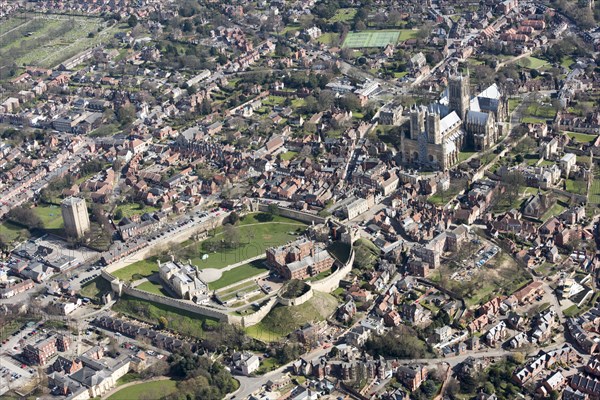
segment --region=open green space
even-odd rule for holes
[[[28,14],[24,16],[12,17],[8,21],[15,19],[19,21],[18,27],[12,31],[5,31],[0,37],[0,67],[8,67],[14,62],[17,66],[26,65],[32,65],[44,67],[52,67],[80,53],[101,43],[118,31],[127,29],[125,24],[106,27],[106,22],[101,18],[90,18],[53,16],[53,18],[47,18],[38,14]]]
[[[581,195],[585,195],[587,191],[587,182],[584,180],[580,180],[566,179],[566,189],[567,191],[572,193]]]
[[[527,106],[525,113],[527,116],[535,118],[540,118],[544,120],[553,119],[556,115],[556,110],[552,105],[546,104],[540,104],[536,102]]]
[[[11,242],[24,240],[28,238],[29,236],[28,230],[9,221],[4,221],[0,226],[0,234],[6,241]]]
[[[138,261],[126,267],[120,269],[111,273],[111,274],[120,279],[126,281],[130,281],[146,277],[158,272],[158,257],[150,257],[150,258]]]
[[[290,160],[294,158],[298,153],[294,151],[288,151],[280,155],[281,159],[284,160]]]
[[[281,306],[274,307],[260,323],[245,330],[251,336],[264,341],[269,341],[276,340],[292,332],[308,322],[315,321],[322,321],[332,314],[338,306],[338,302],[336,298],[330,294],[315,291],[313,297],[308,301],[302,305],[289,307]]]
[[[168,323],[167,328],[187,336],[198,338],[203,338],[203,324],[217,324],[216,320],[211,318],[173,307],[153,302],[137,299],[127,295],[123,295],[113,306],[113,310],[128,316],[153,324],[158,324],[161,317],[164,317]]]
[[[59,206],[53,205],[40,205],[32,209],[35,213],[42,221],[45,229],[59,229],[63,228],[63,222],[61,210]]]
[[[561,66],[566,67],[564,68],[570,69],[571,65],[575,62],[574,61],[570,56],[564,56],[561,61]]]
[[[509,99],[508,101],[509,109],[509,113],[512,113],[518,106],[521,102],[521,100],[520,98],[517,98],[513,99]]]
[[[157,207],[145,205],[146,204],[139,202],[141,203],[128,203],[119,205],[115,210],[121,210],[123,218],[129,218],[135,215],[141,215],[145,213],[151,213],[155,212],[159,210]]]
[[[462,162],[466,160],[477,153],[478,152],[472,151],[460,151],[458,156],[459,162]]]
[[[600,168],[596,167],[594,167],[594,176],[590,187],[589,198],[588,196],[589,203],[594,204],[600,204]]]
[[[557,202],[542,216],[542,220],[545,221],[552,217],[555,217],[561,214],[566,208],[564,206]]]
[[[221,290],[218,291],[218,293],[221,297],[231,295],[235,296],[238,292],[247,292],[253,290],[258,289],[258,287],[255,282],[250,281],[252,282],[245,282],[238,285],[233,286],[229,288]]]
[[[589,134],[572,132],[567,132],[567,135],[571,138],[575,140],[580,143],[585,144],[595,141],[597,139],[598,135]]]
[[[228,271],[226,271],[222,274],[221,278],[216,281],[209,283],[209,289],[213,290],[217,290],[235,283],[242,280],[247,279],[268,271],[268,268],[264,265],[265,259],[260,259],[247,264],[242,265]]]
[[[156,381],[144,382],[124,388],[114,393],[114,394],[107,398],[107,400],[135,400],[156,399],[160,399],[172,394],[177,391],[176,381],[170,380],[162,380]]]
[[[339,33],[333,32],[326,32],[328,33],[323,33],[318,39],[317,37],[317,42],[326,45],[331,45],[336,41],[339,39]]]
[[[160,283],[151,281],[146,281],[137,286],[136,285],[136,289],[142,290],[151,293],[163,296],[170,297],[169,293],[168,293]]]
[[[390,44],[395,45],[399,40],[402,41],[416,37],[417,31],[408,29],[404,30],[375,30],[355,32],[349,32],[346,37],[343,44],[343,48],[362,48],[385,47]]]
[[[536,69],[536,70],[549,65],[550,64],[546,61],[535,57],[529,56],[530,57],[525,57],[519,60],[518,60],[517,64],[523,67],[531,69]]]
[[[99,276],[84,284],[81,288],[79,293],[82,297],[90,299],[100,303],[102,294],[112,291],[111,286],[109,282],[100,276]]]
[[[177,251],[176,257],[181,257],[185,254],[184,259],[190,259],[195,266],[201,269],[208,268],[215,268],[219,269],[264,254],[267,248],[282,245],[297,238],[299,234],[306,229],[306,224],[295,220],[280,216],[275,216],[269,221],[269,214],[258,213],[247,215],[238,222],[237,229],[240,239],[240,246],[233,248],[224,247],[214,252],[206,251],[207,242],[222,243],[225,239],[222,226],[215,231],[215,236],[200,242],[194,242]],[[158,272],[158,257],[154,256],[131,264],[112,273],[116,277],[122,280],[131,281],[152,275]],[[222,286],[217,285],[216,288],[223,287],[235,282],[235,281]],[[227,277],[226,281],[230,279],[230,274],[225,273]],[[249,273],[251,269],[247,268],[243,272]],[[201,259],[206,254],[209,258]]]
[[[355,16],[357,12],[357,8],[341,8],[337,10],[335,15],[331,18],[329,20],[330,23],[340,22],[344,22],[352,20]]]

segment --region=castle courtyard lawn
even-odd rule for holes
[[[265,259],[260,259],[247,264],[242,265],[228,271],[226,271],[222,274],[221,278],[213,282],[209,283],[209,290],[217,290],[243,280],[263,273],[268,271],[268,268],[264,265]]]
[[[154,399],[163,398],[177,391],[176,382],[172,380],[161,380],[159,381],[154,381],[141,383],[127,387],[118,391],[106,399],[108,400],[131,400]]]
[[[150,257],[150,258],[138,261],[126,267],[120,269],[111,273],[116,277],[125,281],[129,281],[136,280],[132,277],[135,275],[141,275],[142,277],[146,277],[158,272],[158,265],[156,257]]]

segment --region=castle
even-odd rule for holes
[[[305,237],[302,237],[295,241],[286,245],[270,248],[266,250],[267,263],[279,274],[286,280],[295,279],[305,279],[318,274],[331,268],[334,264],[334,260],[326,249],[322,246]]]
[[[410,109],[409,128],[405,130],[401,138],[401,148],[402,160],[404,164],[435,170],[446,170],[459,161],[459,152],[466,149],[478,151],[490,148],[499,139],[498,122],[505,120],[507,111],[506,102],[495,83],[475,97],[470,98],[469,79],[468,75],[455,75],[450,77],[448,88],[439,102],[425,106],[414,106]]]

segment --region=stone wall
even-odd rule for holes
[[[246,316],[241,317],[240,326],[247,327],[255,325],[262,321],[262,320],[278,303],[278,299],[275,295],[258,310],[254,313]]]
[[[324,223],[327,219],[314,214],[308,213],[303,211],[295,210],[284,207],[279,207],[279,214],[284,217],[295,219],[309,224],[314,222],[316,224]],[[268,204],[259,203],[258,207],[258,211],[263,212],[269,212]]]
[[[333,291],[339,287],[339,282],[351,271],[355,256],[355,252],[352,248],[349,260],[336,271],[330,275],[320,280],[313,282],[308,283],[314,290],[329,293]]]
[[[111,283],[112,290],[119,296],[126,294],[132,297],[174,307],[200,315],[216,319],[223,322],[241,323],[241,319],[238,321],[230,321],[230,317],[226,312],[209,307],[192,303],[187,301],[154,294],[131,287],[112,275],[107,270],[102,270],[101,273],[102,277]]]
[[[280,296],[277,296],[279,304],[281,304],[285,306],[295,306],[303,304],[312,298],[314,294],[312,287],[307,291],[307,292],[300,296],[293,299],[284,298]]]

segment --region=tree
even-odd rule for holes
[[[136,15],[132,14],[129,18],[127,22],[128,22],[129,27],[134,28],[138,23],[138,19]]]
[[[360,102],[358,98],[355,94],[349,93],[351,94],[346,94],[346,95],[339,99],[339,106],[343,109],[347,110],[348,111],[357,110],[360,106]]]
[[[505,193],[508,203],[512,204],[518,197],[521,189],[525,182],[522,172],[514,170],[506,174],[502,177],[502,181],[505,187]]]
[[[270,203],[268,207],[268,212],[273,218],[276,216],[280,215],[280,212],[278,204],[274,203]]]
[[[115,211],[114,218],[116,220],[121,220],[123,217],[123,212],[121,208],[119,208]]]
[[[225,246],[231,248],[235,248],[239,247],[240,243],[240,232],[238,228],[230,224],[226,224],[224,226],[223,237],[224,235]]]
[[[8,216],[9,219],[26,227],[30,230],[34,229],[43,228],[43,222],[39,216],[30,208],[19,206],[9,211]]]
[[[240,218],[238,213],[236,211],[232,211],[229,216],[229,223],[232,225],[236,225]]]
[[[117,111],[117,119],[123,126],[128,125],[133,122],[136,116],[136,112],[135,108],[132,104],[128,103],[119,107]]]

